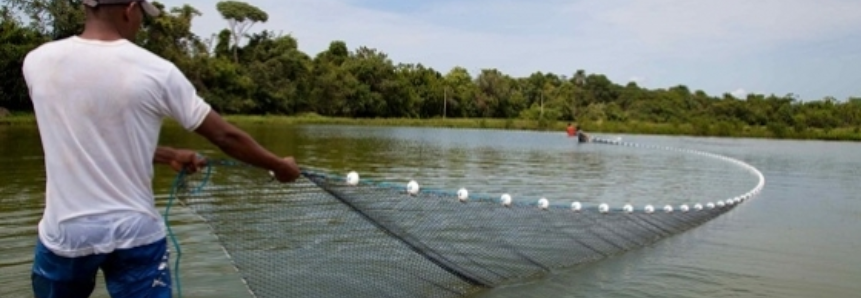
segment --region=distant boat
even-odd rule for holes
[[[578,134],[578,142],[582,143],[587,142],[609,143],[621,143],[623,138],[619,136],[608,138],[594,137],[594,138],[584,134],[580,134],[579,136]]]

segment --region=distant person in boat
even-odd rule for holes
[[[154,163],[168,165],[177,171],[186,169],[192,172],[206,164],[193,150],[162,147],[158,142],[163,118],[173,118],[186,130],[201,135],[231,157],[272,172],[279,182],[295,181],[301,173],[293,158],[275,155],[261,146],[245,132],[225,121],[199,96],[193,85],[174,64],[133,43],[146,14],[153,18],[159,14],[158,8],[144,0],[84,0],[86,18],[83,32],[78,35],[46,43],[27,53],[22,70],[34,109],[43,146],[46,176],[44,213],[38,224],[33,263],[30,276],[34,298],[89,297],[94,289],[98,270],[102,270],[108,294],[115,298],[169,298],[172,294],[165,226],[161,214],[155,207],[152,183]]]
[[[569,137],[573,137],[577,135],[577,129],[571,124],[573,123],[568,123],[567,129],[567,133]]]
[[[580,129],[579,124],[576,128],[577,135],[578,139],[579,142],[583,143],[588,142],[590,141],[590,137],[586,133],[582,132],[581,127]]]

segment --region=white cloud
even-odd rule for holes
[[[720,54],[729,55],[766,49],[783,42],[815,39],[820,36],[848,32],[861,26],[859,15],[861,8],[861,1],[847,0],[726,0],[704,1],[668,0],[650,0],[648,1],[632,1],[627,5],[622,5],[599,14],[612,24],[632,34],[645,45],[676,54],[699,56],[704,50],[710,55]]]
[[[300,49],[312,56],[325,49],[332,40],[344,40],[351,49],[364,45],[386,52],[394,62],[421,63],[445,72],[456,66],[463,66],[474,73],[480,68],[497,68],[512,75],[525,76],[534,71],[552,72],[569,76],[579,69],[607,74],[614,81],[626,81],[633,73],[649,78],[648,83],[665,85],[685,84],[694,89],[705,88],[708,93],[720,93],[732,90],[729,86],[742,84],[740,75],[712,72],[716,65],[734,65],[733,71],[748,73],[763,70],[742,64],[738,60],[785,47],[788,42],[796,43],[837,36],[861,28],[861,0],[705,0],[697,1],[675,0],[619,0],[585,1],[540,0],[530,1],[498,0],[426,1],[415,5],[415,9],[373,9],[360,6],[356,0],[252,0],[252,4],[259,6],[271,15],[268,23],[255,26],[252,30],[270,29],[291,34],[299,40]],[[196,23],[192,30],[206,37],[226,26],[214,8],[215,2],[200,0],[167,2],[167,6],[177,6],[187,2],[205,13]],[[780,90],[751,83],[749,87],[778,93],[799,92],[794,84],[785,86]]]
[[[740,88],[730,93],[736,98],[744,98],[746,97],[748,93],[742,88]]]

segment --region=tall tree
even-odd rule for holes
[[[233,44],[234,62],[239,63],[238,51],[242,38],[254,23],[264,23],[268,21],[268,14],[264,11],[257,7],[248,3],[239,1],[222,1],[217,3],[216,8],[222,16],[227,20],[233,36],[234,46]]]
[[[0,86],[0,107],[15,110],[33,110],[28,97],[29,93],[21,71],[23,65],[23,61],[27,53],[42,43],[48,40],[45,36],[33,28],[24,26],[15,19],[4,8],[0,24],[0,44],[4,45],[0,47],[0,79],[3,83]]]
[[[11,9],[21,13],[29,18],[31,22],[30,27],[35,30],[40,32],[55,40],[65,38],[80,33],[83,28],[85,16],[83,7],[82,0],[5,0]]]

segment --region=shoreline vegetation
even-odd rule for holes
[[[192,32],[192,23],[202,14],[197,8],[186,4],[172,7],[153,1],[163,12],[159,17],[146,19],[134,43],[175,64],[215,110],[237,124],[332,124],[505,129],[563,131],[567,123],[575,123],[588,133],[603,133],[861,141],[861,97],[835,98],[802,98],[796,94],[712,94],[683,84],[646,87],[632,81],[613,82],[606,74],[585,71],[569,64],[570,70],[560,73],[536,71],[529,74],[511,75],[489,65],[470,70],[461,66],[439,69],[414,61],[393,61],[387,53],[370,45],[348,45],[344,40],[332,40],[327,48],[317,53],[303,53],[295,36],[268,30],[244,30],[281,16],[276,12],[267,12],[251,3],[236,1],[220,1],[212,4],[226,26],[205,37]],[[21,71],[25,54],[43,44],[82,33],[85,13],[78,1],[37,0],[33,1],[6,1],[0,6],[0,81],[0,126],[35,124],[27,86]],[[282,28],[286,31],[303,30],[299,28]]]
[[[602,121],[572,123],[580,125],[587,134],[630,134],[683,136],[774,139],[848,141],[861,141],[861,130],[857,127],[846,127],[827,130],[810,128],[799,131],[794,128],[786,128],[777,135],[774,127],[762,126],[736,126],[730,123],[721,122],[715,123],[656,123],[633,121],[622,122]],[[430,118],[426,119],[410,118],[362,118],[330,117],[309,113],[295,116],[273,115],[223,115],[227,121],[240,126],[263,125],[342,125],[396,127],[421,127],[471,129],[491,129],[537,131],[557,131],[564,134],[568,121],[545,121],[521,119],[465,118]],[[35,126],[36,122],[34,114],[18,114],[0,118],[0,126]],[[168,120],[164,126],[176,126],[175,122]]]

